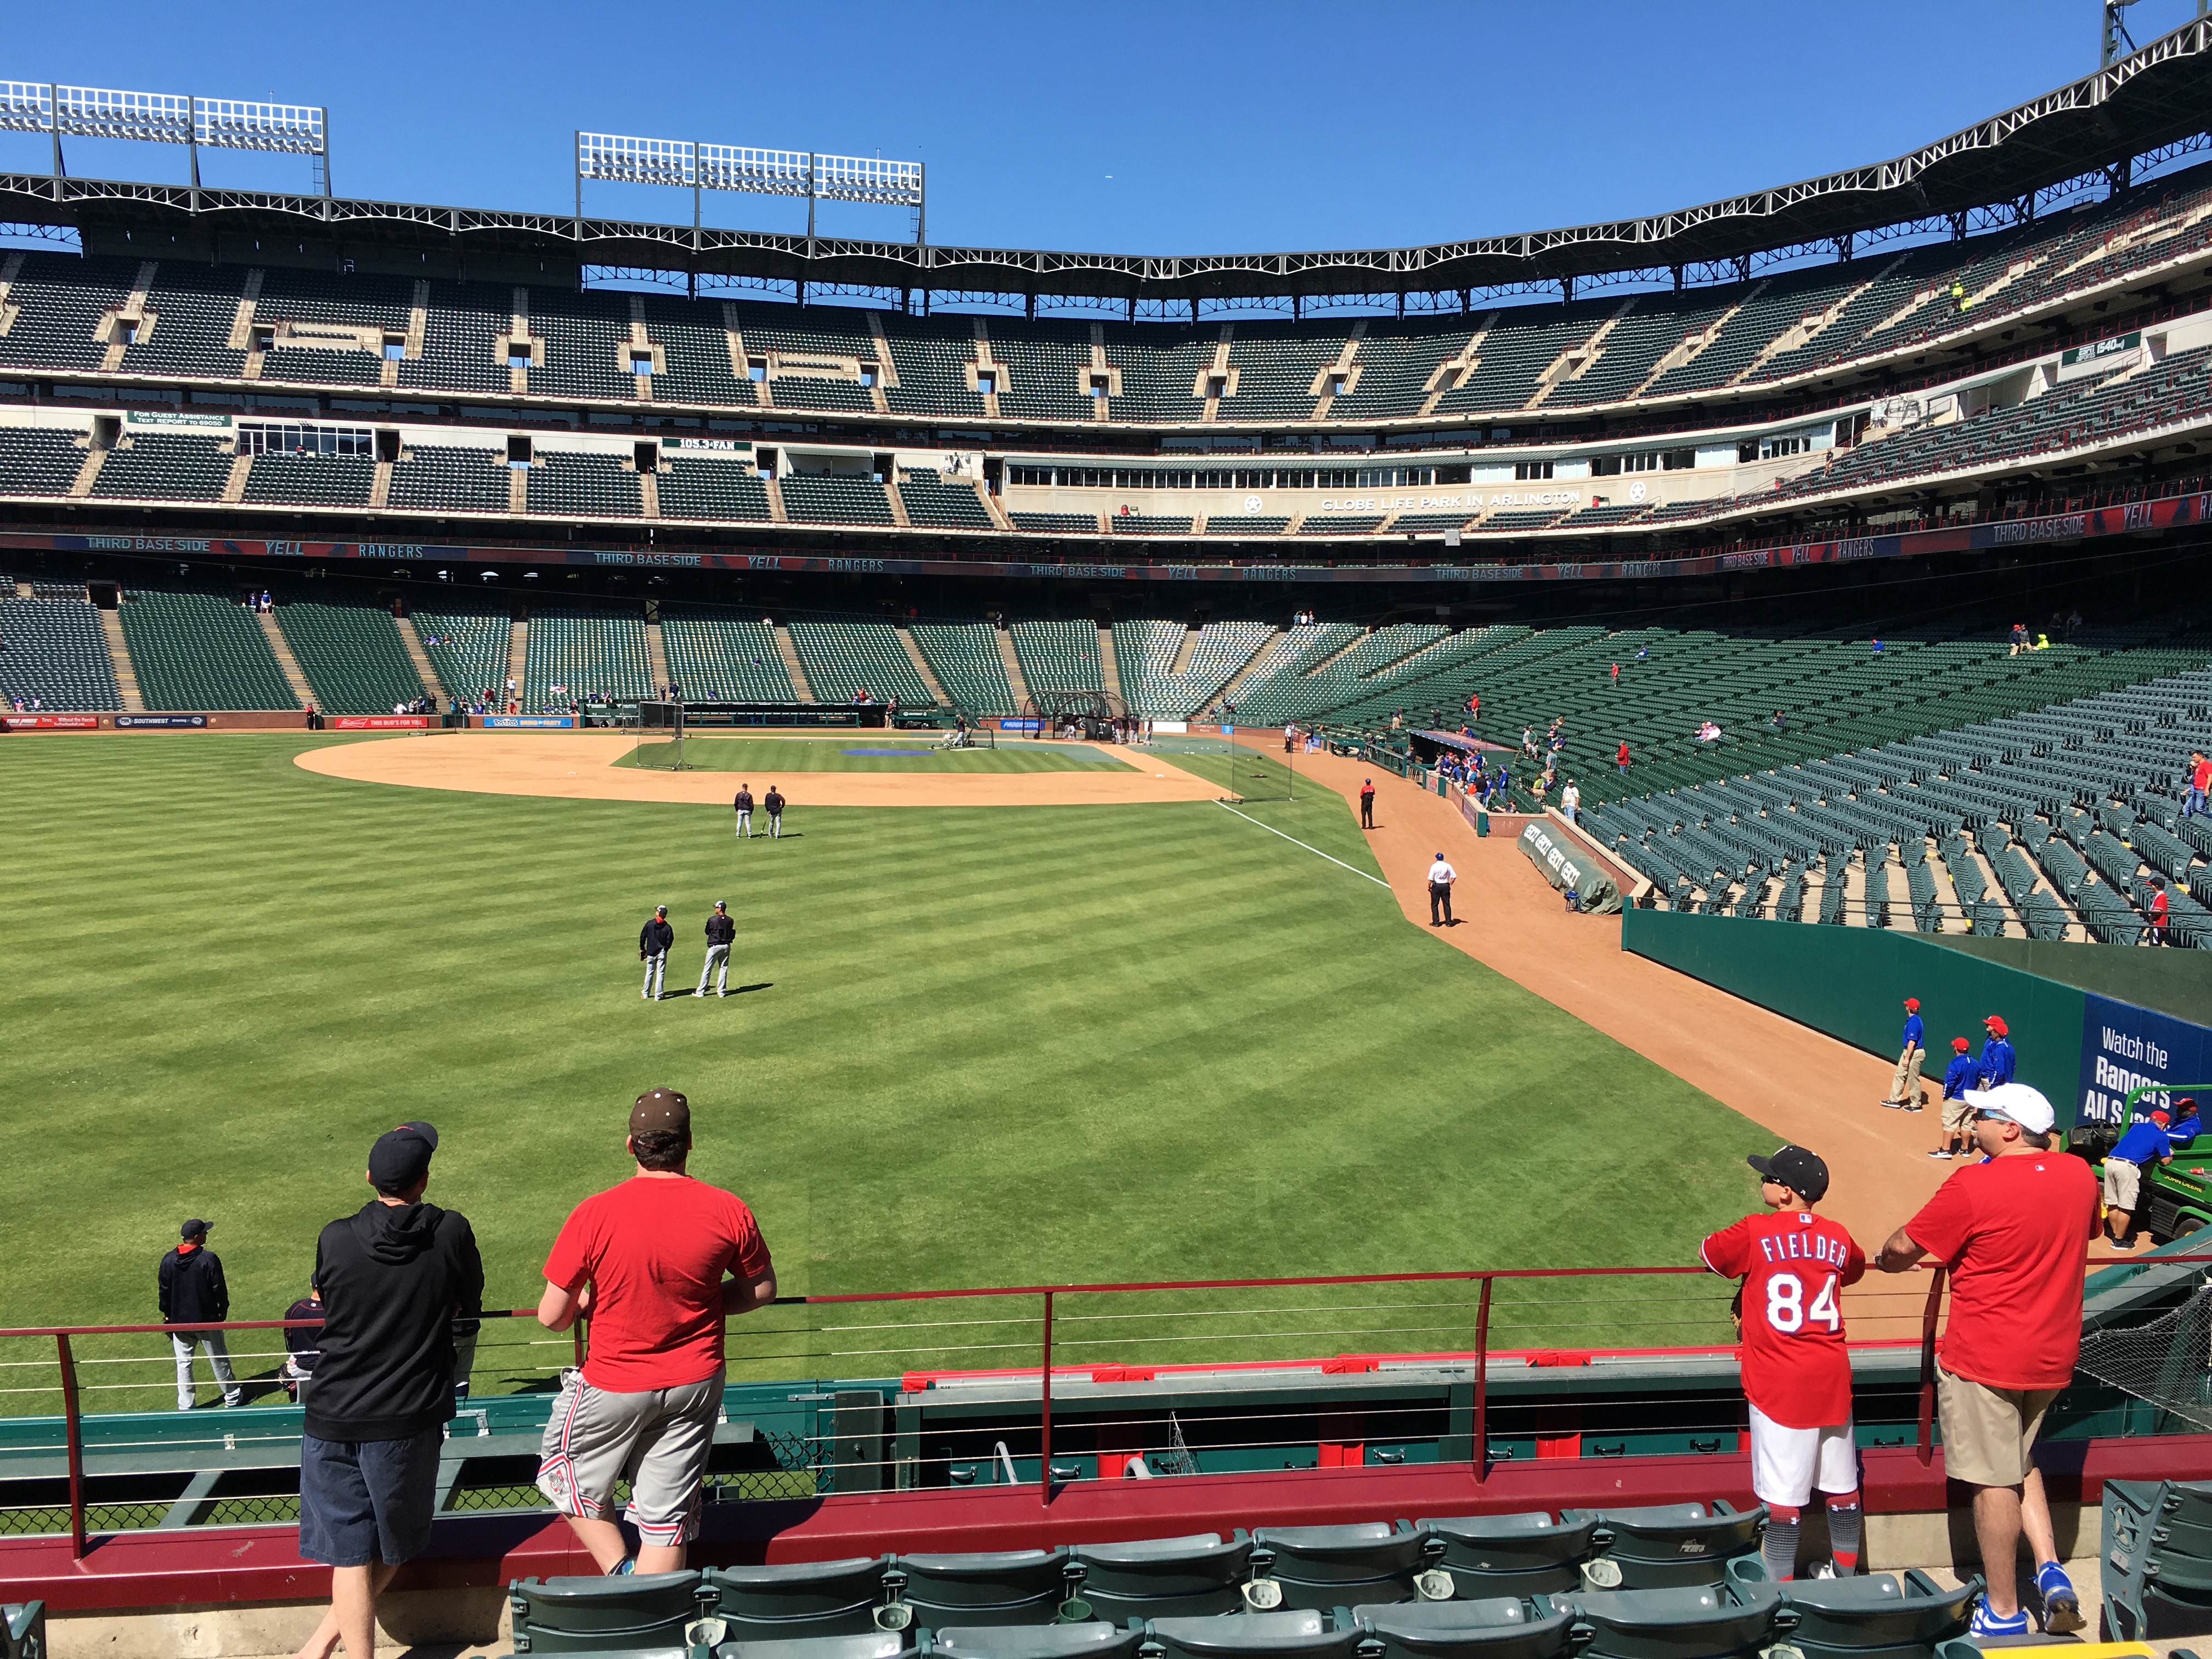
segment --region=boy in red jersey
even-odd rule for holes
[[[1786,1145],[1772,1154],[1746,1159],[1762,1178],[1761,1199],[1772,1213],[1752,1215],[1704,1240],[1699,1257],[1710,1271],[1744,1281],[1739,1297],[1742,1383],[1749,1402],[1754,1493],[1770,1511],[1762,1552],[1769,1577],[1782,1582],[1793,1577],[1802,1511],[1816,1486],[1826,1497],[1832,1567],[1814,1576],[1850,1577],[1857,1569],[1862,1533],[1857,1458],[1852,1425],[1850,1367],[1838,1294],[1865,1273],[1864,1254],[1841,1225],[1812,1213],[1830,1184],[1825,1162],[1806,1149]]]

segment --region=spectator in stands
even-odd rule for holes
[[[1919,1014],[1920,1002],[1917,998],[1905,998],[1903,1006],[1905,1011],[1901,1042],[1901,1052],[1889,1092],[1881,1105],[1917,1112],[1922,1109],[1921,1076],[1924,1056],[1924,1026]]]
[[[2018,622],[2012,626],[2008,655],[2014,657],[2027,651],[2029,642],[2027,628],[2024,622]]]
[[[2152,892],[2148,908],[2148,922],[2147,943],[2155,947],[2168,945],[2168,924],[2170,914],[2170,902],[2166,881],[2163,877],[2154,876],[2151,879]]]
[[[2182,817],[2209,812],[2212,808],[2208,806],[2208,792],[2212,790],[2212,760],[2199,750],[2191,753],[2188,774],[2188,784],[2182,812]]]
[[[2069,610],[2063,628],[2064,637],[2070,641],[2083,625],[2083,618],[2077,606]]]
[[[1952,1039],[1953,1056],[1946,1070],[1942,1085],[1941,1127],[1942,1137],[1938,1148],[1929,1155],[1943,1160],[1963,1155],[1972,1134],[1972,1109],[1966,1098],[1967,1091],[1976,1086],[1978,1068],[1972,1054],[1970,1040],[1961,1035]]]
[[[1456,873],[1439,849],[1427,874],[1428,890],[1431,910],[1431,927],[1448,927],[1453,924],[1451,904],[1452,888],[1456,880]]]
[[[1617,770],[1622,775],[1626,775],[1631,768],[1631,751],[1627,740],[1624,739],[1619,744],[1616,754]]]
[[[1709,719],[1701,722],[1695,733],[1695,740],[1700,743],[1709,743],[1717,741],[1722,735],[1721,727]]]
[[[2132,1219],[2139,1208],[2143,1171],[2154,1162],[2161,1165],[2172,1163],[2173,1146],[2167,1130],[2167,1114],[2154,1111],[2130,1125],[2105,1158],[2103,1170],[2103,1200],[2106,1212],[2105,1236],[2107,1242],[2124,1249],[2134,1243]]]
[[[453,1321],[480,1314],[484,1269],[467,1218],[422,1201],[438,1139],[434,1127],[417,1121],[380,1135],[370,1151],[367,1175],[375,1196],[356,1214],[331,1221],[319,1237],[313,1281],[322,1294],[325,1315],[301,1440],[299,1553],[332,1568],[332,1607],[300,1652],[301,1659],[329,1659],[342,1643],[349,1656],[373,1654],[376,1601],[399,1565],[421,1553],[430,1541],[443,1425],[455,1415]]]
[[[1580,800],[1580,793],[1577,784],[1571,777],[1566,782],[1561,795],[1560,807],[1562,814],[1571,824],[1577,823]]]
[[[1763,1551],[1767,1577],[1780,1583],[1794,1577],[1802,1513],[1818,1487],[1826,1500],[1834,1577],[1849,1577],[1856,1571],[1862,1537],[1857,1452],[1853,1429],[1850,1364],[1838,1291],[1864,1276],[1865,1255],[1842,1226],[1812,1213],[1831,1183],[1826,1163],[1804,1148],[1785,1145],[1772,1154],[1747,1159],[1761,1177],[1760,1201],[1773,1214],[1752,1215],[1704,1239],[1698,1255],[1710,1271],[1741,1281],[1737,1302],[1742,1385],[1748,1401],[1754,1495],[1769,1508]]]
[[[1938,1396],[1947,1475],[1971,1488],[1972,1516],[1987,1589],[1972,1620],[1972,1638],[2027,1634],[2030,1626],[2017,1594],[2014,1561],[2023,1531],[2033,1548],[2047,1633],[2077,1632],[2084,1623],[2078,1596],[2059,1562],[2044,1486],[2029,1454],[2048,1406],[2071,1377],[2080,1344],[2085,1250],[2098,1232],[2096,1184],[2083,1160],[2055,1152],[2053,1108],[2039,1092],[2024,1085],[2008,1084],[1972,1093],[1975,1142],[1986,1158],[1953,1173],[1929,1203],[1885,1242],[1875,1264],[1887,1273],[1905,1272],[1930,1253],[1951,1269],[1951,1306],[1938,1351]]]
[[[1884,653],[1884,646],[1882,641],[1877,637],[1871,641],[1871,653],[1878,655]]]
[[[181,1224],[179,1243],[162,1257],[158,1272],[158,1305],[164,1323],[191,1326],[227,1321],[230,1304],[220,1258],[205,1246],[210,1223],[195,1218]],[[172,1330],[170,1339],[175,1360],[177,1410],[191,1411],[197,1402],[192,1369],[195,1348],[207,1356],[227,1407],[240,1406],[245,1397],[232,1370],[223,1332],[217,1330],[194,1332]]]
[[[1774,713],[1771,723],[1777,733],[1786,732],[1786,721],[1784,711],[1778,708]]]
[[[1961,279],[1954,278],[1950,287],[1949,292],[1957,313],[1963,314],[1970,307],[1970,298]]]
[[[661,997],[667,953],[674,941],[673,929],[667,919],[667,906],[657,906],[654,915],[641,928],[640,938],[640,957],[645,965],[642,1000],[657,1000]]]
[[[2016,1059],[2008,1038],[2008,1027],[2002,1017],[1991,1014],[1984,1022],[1987,1037],[1978,1064],[1978,1087],[1985,1091],[2014,1081]]]
[[[311,1281],[307,1295],[290,1304],[283,1316],[287,1321],[314,1321],[313,1324],[287,1324],[283,1333],[286,1352],[282,1370],[282,1381],[288,1397],[296,1404],[318,1359],[324,1309],[319,1289]]]
[[[681,1092],[659,1088],[637,1097],[625,1146],[635,1162],[635,1176],[580,1203],[565,1222],[548,1258],[538,1318],[550,1330],[567,1330],[580,1315],[592,1320],[592,1340],[584,1366],[566,1373],[545,1431],[538,1482],[606,1573],[679,1571],[698,1527],[703,1479],[726,1383],[725,1322],[770,1304],[778,1287],[772,1259],[750,1208],[734,1194],[688,1176],[684,1167],[692,1145],[688,1101]],[[632,1486],[626,1515],[637,1530],[641,1547],[633,1563],[615,1517],[615,1483],[623,1478]]]

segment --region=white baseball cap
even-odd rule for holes
[[[1987,1090],[1966,1090],[1963,1097],[1975,1111],[2009,1121],[2032,1133],[2050,1133],[2056,1121],[2053,1106],[2041,1092],[2028,1085],[2014,1082],[2000,1085]]]

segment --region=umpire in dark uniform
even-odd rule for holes
[[[653,917],[641,928],[639,943],[641,960],[645,963],[642,998],[648,1000],[659,1000],[668,951],[673,945],[674,932],[667,919],[667,906],[657,906]]]

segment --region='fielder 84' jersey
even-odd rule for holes
[[[1810,1428],[1839,1425],[1850,1418],[1850,1372],[1839,1291],[1864,1275],[1865,1255],[1841,1225],[1806,1211],[1753,1214],[1704,1240],[1700,1257],[1711,1270],[1725,1277],[1742,1278],[1741,1364],[1745,1393],[1763,1414],[1785,1427]]]

